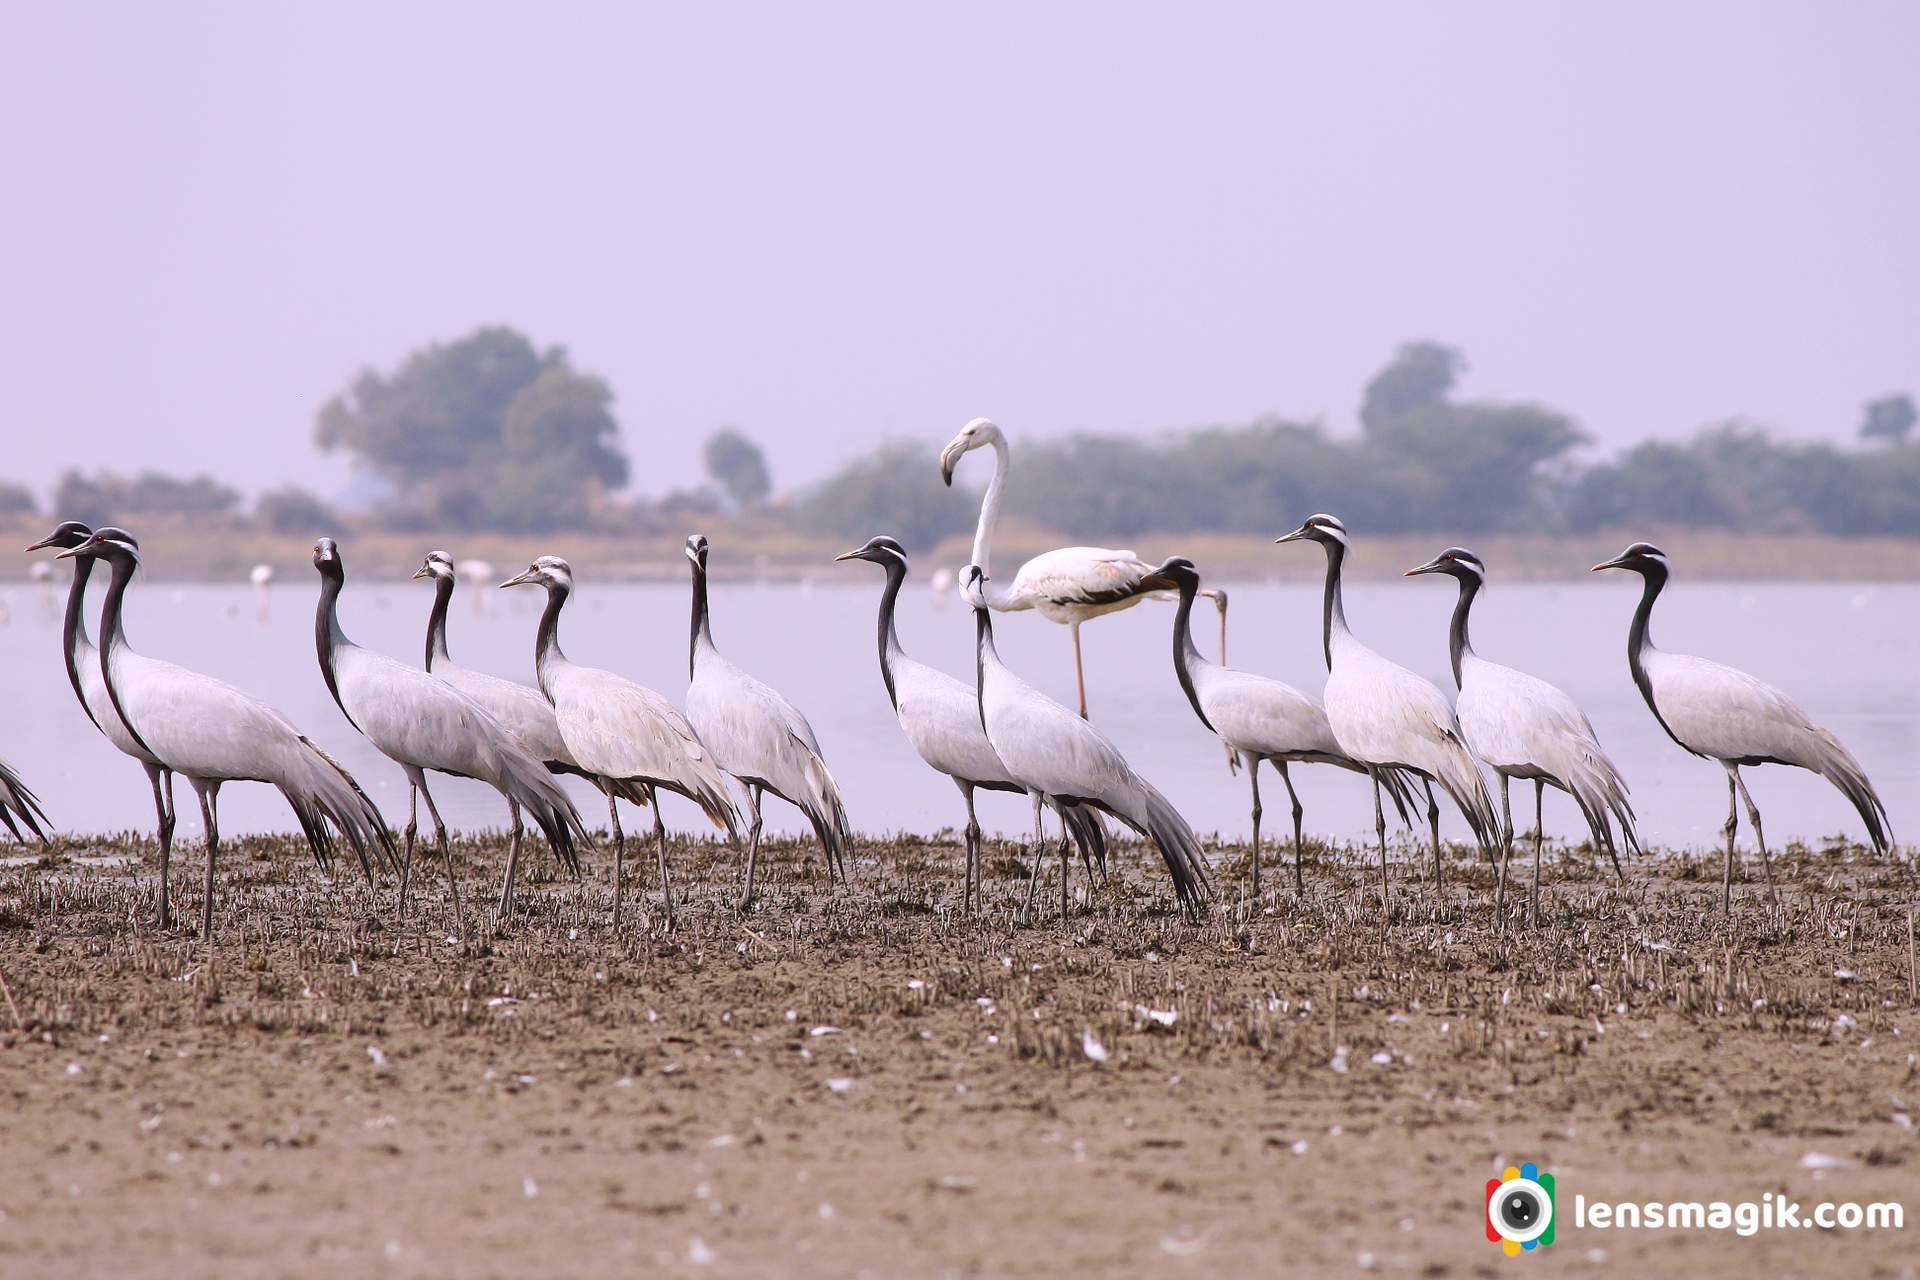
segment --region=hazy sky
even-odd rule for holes
[[[1351,429],[1361,381],[1405,338],[1438,337],[1468,352],[1468,394],[1538,398],[1570,411],[1608,445],[1740,414],[1799,435],[1848,436],[1868,395],[1920,386],[1919,4],[1651,4],[843,5],[13,3],[0,10],[0,332],[12,476],[45,489],[68,464],[215,470],[251,489],[292,477],[331,490],[347,475],[309,445],[314,408],[358,369],[486,322],[513,322],[610,379],[642,492],[694,482],[704,433],[733,422],[766,442],[783,488],[891,435],[925,439],[929,456],[967,417],[985,413],[1019,436],[1086,428],[1144,430],[1284,412]]]

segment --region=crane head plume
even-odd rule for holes
[[[454,563],[449,553],[437,550],[428,553],[423,562],[421,568],[412,575],[414,579],[429,577],[451,579],[455,576]]]
[[[1325,545],[1337,544],[1343,547],[1348,545],[1348,534],[1343,522],[1330,514],[1319,513],[1309,517],[1298,529],[1275,539],[1276,544],[1306,539],[1319,542]]]
[[[886,566],[891,560],[897,560],[904,570],[907,565],[907,557],[900,543],[890,536],[878,535],[859,548],[835,557],[836,561],[859,559]]]
[[[344,566],[337,543],[333,538],[323,536],[315,541],[312,553],[313,563],[320,574],[324,577],[339,579],[344,577]]]
[[[1460,547],[1449,547],[1425,564],[1407,570],[1403,576],[1415,576],[1434,573],[1444,573],[1462,579],[1472,578],[1484,582],[1486,577],[1485,565],[1475,553]]]
[[[100,557],[111,560],[126,558],[139,563],[139,547],[136,537],[120,527],[108,526],[94,530],[90,536],[77,545],[62,550],[55,558]]]
[[[541,585],[551,590],[557,588],[570,591],[572,584],[570,564],[565,560],[554,556],[542,556],[535,559],[525,571],[499,584],[501,588],[523,585]]]
[[[86,541],[92,534],[91,528],[85,524],[77,521],[64,521],[54,528],[46,537],[24,549],[25,553],[50,548],[67,549],[77,547]]]
[[[987,418],[981,417],[970,420],[943,449],[940,456],[940,463],[943,482],[951,487],[953,474],[960,458],[967,452],[1004,440],[1004,435],[998,427]]]
[[[1612,569],[1626,569],[1646,575],[1667,573],[1669,566],[1666,555],[1661,549],[1651,543],[1640,541],[1629,545],[1617,558],[1594,565],[1592,571]]]

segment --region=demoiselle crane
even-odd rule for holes
[[[1469,614],[1487,575],[1483,560],[1468,549],[1450,546],[1428,562],[1407,571],[1406,576],[1445,574],[1458,580],[1458,593],[1449,628],[1450,661],[1458,693],[1456,711],[1470,748],[1494,771],[1500,783],[1504,845],[1509,848],[1514,837],[1509,798],[1511,779],[1532,780],[1536,793],[1536,819],[1528,921],[1537,924],[1543,833],[1543,791],[1550,785],[1570,795],[1589,827],[1596,848],[1607,851],[1617,875],[1624,881],[1613,832],[1614,820],[1630,853],[1640,849],[1625,777],[1601,747],[1590,720],[1564,691],[1534,676],[1478,657],[1469,638]]]
[[[344,559],[334,538],[322,537],[314,543],[312,559],[321,581],[316,610],[316,651],[326,685],[343,714],[381,753],[400,765],[409,783],[409,810],[402,875],[401,911],[404,916],[412,853],[417,831],[417,797],[425,799],[447,870],[454,915],[462,934],[465,930],[449,837],[425,778],[427,770],[484,781],[512,805],[530,813],[564,865],[577,866],[573,838],[586,839],[586,832],[570,799],[520,740],[479,703],[446,681],[349,640],[338,619],[338,600],[345,583]]]
[[[1275,539],[1277,544],[1309,539],[1325,549],[1326,567],[1323,607],[1323,650],[1330,674],[1323,699],[1329,723],[1343,753],[1366,766],[1373,780],[1380,865],[1383,914],[1390,910],[1385,821],[1379,797],[1387,770],[1398,769],[1422,776],[1428,797],[1436,893],[1444,893],[1443,854],[1432,784],[1437,781],[1460,809],[1487,859],[1497,862],[1493,846],[1501,829],[1476,759],[1463,740],[1463,732],[1451,704],[1436,686],[1366,647],[1352,633],[1345,619],[1342,596],[1342,568],[1349,542],[1345,526],[1332,515],[1315,514],[1298,529]],[[1496,910],[1504,917],[1505,870],[1502,863]]]
[[[939,459],[943,481],[950,486],[959,461],[968,451],[991,447],[995,455],[993,474],[982,500],[970,561],[983,571],[987,605],[999,613],[1033,609],[1051,621],[1068,625],[1072,636],[1079,715],[1087,717],[1087,709],[1080,632],[1082,622],[1133,606],[1142,599],[1173,588],[1132,551],[1082,546],[1059,548],[1031,558],[1003,585],[991,577],[991,546],[1010,467],[1009,448],[1003,431],[987,418],[974,418],[945,446]],[[1224,662],[1224,595],[1215,597],[1222,614],[1222,662]]]
[[[967,810],[964,910],[973,912],[980,899],[978,869],[982,834],[975,812],[975,789],[1026,794],[1026,788],[1012,778],[987,739],[980,717],[976,691],[952,676],[907,657],[900,644],[895,625],[896,600],[910,570],[904,548],[892,537],[876,536],[860,548],[835,557],[837,561],[864,560],[880,566],[886,575],[877,618],[880,673],[899,725],[912,748],[929,767],[953,780],[963,796]],[[1078,806],[1061,803],[1057,812],[1080,848],[1090,872],[1095,861],[1104,866],[1105,833],[1098,817]]]
[[[124,596],[141,563],[137,543],[124,529],[96,529],[82,545],[60,551],[58,558],[102,558],[109,562],[111,577],[99,625],[99,660],[113,710],[138,745],[166,769],[187,778],[199,799],[206,838],[206,872],[202,905],[201,937],[210,939],[218,839],[218,793],[227,781],[260,781],[276,786],[292,807],[321,870],[330,870],[334,857],[329,821],[353,848],[370,885],[374,881],[369,851],[379,852],[397,872],[400,863],[391,833],[373,802],[349,773],[273,708],[223,681],[135,652],[126,640],[122,619]],[[162,878],[162,916],[169,912]]]
[[[1261,806],[1258,769],[1263,762],[1271,763],[1287,788],[1292,807],[1295,893],[1303,894],[1303,808],[1289,776],[1289,763],[1327,764],[1365,775],[1370,769],[1341,751],[1319,700],[1281,681],[1213,663],[1201,656],[1191,637],[1190,616],[1202,580],[1192,560],[1174,556],[1155,571],[1174,582],[1180,595],[1173,631],[1173,662],[1178,681],[1202,723],[1219,737],[1235,760],[1246,765],[1252,792],[1252,894],[1260,894]],[[1404,824],[1408,821],[1409,792],[1403,774],[1387,770],[1383,779]]]
[[[666,916],[673,922],[673,902],[666,857],[667,837],[655,792],[664,789],[691,800],[738,845],[738,819],[726,775],[685,716],[661,694],[614,673],[572,663],[561,650],[557,632],[559,617],[573,590],[573,573],[567,560],[543,555],[500,586],[539,585],[548,592],[536,637],[535,662],[540,689],[554,709],[566,748],[583,770],[596,779],[607,799],[616,855],[613,927],[619,928],[623,880],[624,838],[617,807],[618,798],[630,792],[622,784],[643,787],[654,803],[654,833]]]
[[[846,883],[845,855],[853,848],[853,836],[839,791],[808,721],[783,695],[735,665],[716,649],[711,634],[708,600],[708,540],[697,533],[688,538],[684,549],[692,570],[692,603],[687,714],[722,769],[737,778],[748,790],[750,813],[747,864],[740,910],[750,909],[762,826],[762,793],[772,793],[805,814],[822,846],[830,879],[837,866],[841,883]]]
[[[961,573],[961,591],[976,613],[977,695],[982,725],[996,754],[1033,799],[1035,823],[1034,863],[1027,898],[1029,912],[1044,850],[1043,806],[1053,801],[1084,805],[1114,817],[1154,843],[1166,863],[1182,910],[1192,915],[1211,892],[1204,852],[1186,821],[1158,790],[1137,775],[1114,745],[1084,718],[1044,695],[1006,667],[995,650],[985,574],[978,565],[968,565]],[[1063,920],[1069,909],[1068,866],[1064,839],[1061,851],[1061,908]]]
[[[20,825],[24,826],[45,845],[51,844],[43,825],[51,825],[38,798],[6,761],[0,759],[0,824],[4,824],[16,840],[22,839]]]
[[[1739,772],[1743,766],[1781,763],[1823,775],[1855,806],[1877,852],[1885,853],[1893,843],[1887,811],[1858,762],[1831,732],[1817,725],[1784,693],[1744,672],[1699,657],[1663,651],[1655,646],[1650,635],[1650,614],[1671,573],[1667,555],[1649,542],[1634,542],[1617,557],[1592,567],[1594,571],[1623,569],[1642,577],[1642,595],[1629,627],[1627,654],[1630,673],[1657,721],[1676,743],[1692,754],[1720,762],[1729,777],[1729,815],[1724,829],[1727,842],[1722,913],[1730,912],[1738,804],[1743,801],[1761,854],[1771,900],[1778,903],[1759,813]]]
[[[446,552],[430,552],[413,577],[431,579],[435,593],[427,627],[424,668],[474,700],[510,731],[550,773],[580,776],[604,791],[603,780],[581,768],[566,745],[554,709],[538,688],[465,667],[451,660],[447,642],[447,618],[458,575],[457,565]],[[523,837],[519,802],[509,799],[513,836],[495,918],[504,920],[510,913]],[[638,784],[619,782],[614,784],[621,797],[641,806],[652,803],[650,794]],[[581,872],[577,858],[569,858],[569,850],[554,849],[566,869],[576,876]]]
[[[172,773],[136,741],[113,708],[96,647],[88,634],[84,614],[85,596],[94,564],[92,556],[75,558],[62,629],[63,658],[70,683],[86,715],[113,746],[142,765],[153,793],[160,850],[159,869],[162,888],[159,897],[158,926],[165,929],[173,924],[167,883],[175,824]],[[81,547],[93,533],[83,522],[64,521],[40,541],[26,548],[27,553],[52,547],[63,550]]]

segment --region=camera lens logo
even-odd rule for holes
[[[1486,1236],[1489,1241],[1501,1244],[1505,1253],[1510,1256],[1552,1245],[1555,1239],[1554,1209],[1555,1179],[1554,1174],[1541,1172],[1535,1163],[1528,1162],[1518,1167],[1508,1166],[1501,1177],[1486,1182]]]

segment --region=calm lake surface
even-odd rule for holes
[[[1677,580],[1656,611],[1655,636],[1664,647],[1730,662],[1784,688],[1855,752],[1881,792],[1903,841],[1920,832],[1919,585],[1722,584]],[[877,670],[874,614],[881,578],[869,565],[847,564],[844,575],[801,585],[717,581],[712,603],[716,641],[730,657],[786,693],[813,723],[860,832],[932,831],[964,821],[956,789],[913,757],[895,725]],[[1665,738],[1628,677],[1624,643],[1638,582],[1492,585],[1475,608],[1474,633],[1481,654],[1556,682],[1582,705],[1628,778],[1646,842],[1691,848],[1716,843],[1727,811],[1724,772],[1688,755]],[[218,675],[274,704],[357,775],[397,827],[405,822],[405,778],[356,733],[330,699],[316,663],[312,613],[318,582],[289,577],[274,585],[263,621],[251,587],[138,583],[128,597],[128,636],[139,650]],[[29,585],[1,591],[0,658],[8,687],[0,753],[23,771],[59,828],[84,832],[153,827],[144,773],[104,741],[75,702],[60,663],[64,571],[50,596]],[[1247,780],[1228,774],[1222,749],[1194,716],[1170,669],[1171,605],[1149,601],[1084,628],[1091,715],[1141,773],[1161,788],[1199,829],[1243,838],[1249,829]],[[686,683],[688,591],[684,584],[601,586],[586,565],[562,625],[562,642],[573,660],[618,671],[682,701]],[[1317,585],[1232,585],[1230,662],[1317,691],[1323,684]],[[1450,690],[1445,631],[1454,596],[1451,581],[1350,585],[1348,617],[1363,640]],[[530,682],[539,591],[476,591],[463,584],[450,615],[450,649],[462,664]],[[1772,766],[1747,772],[1773,846],[1840,832],[1863,838],[1857,815],[1823,779]],[[428,583],[354,580],[342,598],[342,623],[354,641],[418,662],[431,593]],[[928,590],[922,567],[902,595],[898,627],[910,654],[971,679],[972,616],[955,597]],[[996,617],[1001,655],[1044,691],[1072,703],[1069,632],[1031,613]],[[1372,802],[1364,781],[1334,768],[1303,766],[1293,771],[1311,833],[1370,839]],[[296,830],[286,802],[262,784],[231,784],[222,794],[222,822],[229,833]],[[505,804],[484,784],[436,776],[433,790],[454,827],[505,826]],[[1025,832],[1031,811],[1023,798],[982,794],[982,824],[1006,834]],[[1584,834],[1570,800],[1549,792],[1546,829],[1555,837]],[[1263,777],[1267,833],[1287,826],[1285,789]],[[604,803],[592,789],[568,781],[590,827],[605,824]],[[669,827],[707,829],[691,804],[667,798]],[[180,783],[181,835],[201,835],[191,790]],[[769,800],[770,829],[804,830],[793,810]],[[1214,652],[1212,612],[1195,629],[1203,651]],[[1515,815],[1526,829],[1533,801],[1515,787]],[[1465,827],[1449,810],[1445,830],[1464,839]]]

